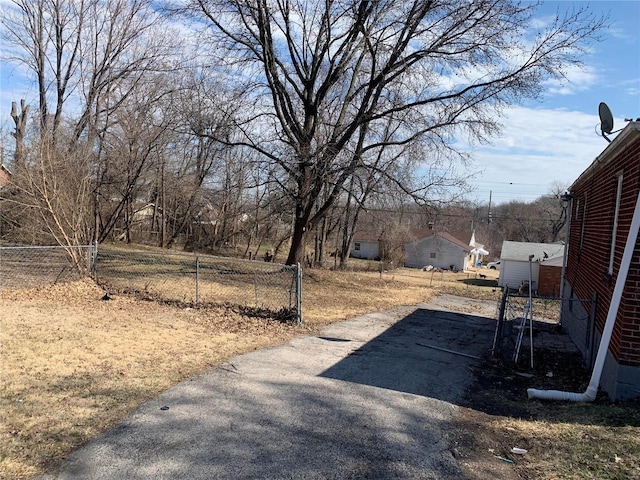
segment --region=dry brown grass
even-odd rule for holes
[[[136,407],[165,389],[230,357],[268,345],[281,343],[294,336],[309,332],[319,326],[368,312],[427,301],[432,292],[422,284],[364,275],[316,270],[305,275],[304,302],[305,326],[297,326],[244,316],[230,309],[220,308],[184,308],[115,295],[111,301],[100,301],[105,292],[88,280],[31,290],[0,291],[1,322],[0,327],[1,363],[0,422],[0,479],[29,479],[53,467],[72,450],[114,425]]]
[[[498,462],[493,454],[510,459],[515,462],[510,469],[522,480],[640,480],[640,400],[611,403],[603,392],[593,403],[579,403],[552,401],[528,400],[526,393],[527,388],[581,392],[585,390],[590,378],[590,372],[582,367],[579,353],[539,348],[536,352],[536,365],[533,379],[517,375],[512,363],[490,362],[476,370],[476,383],[467,396],[456,420],[456,432],[458,443],[464,444],[470,452],[464,463],[477,470],[487,463]],[[511,447],[527,449],[527,454],[522,456],[511,453]],[[551,377],[547,376],[548,371],[554,372]]]
[[[284,340],[302,332],[301,328],[245,317],[226,309],[186,309],[117,296],[112,301],[101,301],[104,292],[90,282],[80,281],[69,284],[29,291],[3,292],[0,299],[3,314],[1,331],[2,359],[0,406],[1,415],[0,444],[0,478],[30,478],[56,462],[71,450],[113,425],[135,407],[167,388],[229,357]]]
[[[221,308],[188,308],[146,301],[116,295],[111,301],[101,301],[104,292],[91,282],[84,281],[27,291],[0,292],[0,345],[1,349],[0,422],[0,479],[29,479],[55,467],[69,452],[114,425],[136,407],[171,386],[233,356],[268,345],[281,343],[294,336],[311,332],[319,326],[374,311],[426,302],[434,294],[443,292],[483,298],[498,298],[499,294],[492,286],[498,272],[481,271],[490,277],[482,280],[475,272],[455,274],[449,271],[430,276],[428,272],[401,269],[390,272],[336,272],[317,270],[304,272],[304,327],[244,316],[237,311]],[[471,438],[490,439],[477,444],[479,457],[485,458],[487,444],[510,445],[515,441],[531,440],[532,453],[517,472],[526,479],[631,478],[634,458],[640,458],[640,417],[625,417],[610,406],[593,406],[594,410],[576,410],[570,407],[539,407],[538,413],[514,414],[513,405],[522,405],[517,398],[501,414],[469,409],[464,417]],[[500,388],[488,392],[488,403],[504,398]]]
[[[305,273],[303,281],[303,303],[304,321],[311,325],[323,325],[337,321],[347,319],[364,313],[387,309],[395,306],[410,305],[426,302],[434,295],[434,291],[426,286],[425,282],[416,282],[404,279],[397,279],[386,276],[380,278],[379,274],[373,274],[366,272],[347,272],[315,270]]]

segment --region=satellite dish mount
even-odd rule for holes
[[[613,116],[609,108],[606,103],[602,102],[599,105],[599,112],[601,131],[602,136],[610,143],[612,141],[605,134],[611,134],[613,130],[614,124]]]

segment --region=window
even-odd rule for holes
[[[361,247],[361,243],[359,242],[355,242],[354,246],[354,250],[356,251],[360,251]]]
[[[622,184],[623,176],[621,172],[617,176],[617,183],[614,214],[611,240],[610,255],[608,269],[607,271],[608,275],[612,275],[613,273],[616,240],[621,199]]]
[[[430,255],[430,259],[435,259],[436,257],[436,252],[431,252]]]

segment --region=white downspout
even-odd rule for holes
[[[608,349],[621,299],[640,228],[640,192],[639,192],[621,263],[608,312],[591,378],[589,385],[584,393],[576,393],[553,390],[539,390],[531,388],[527,390],[528,398],[532,399],[536,398],[548,400],[566,400],[580,402],[586,402],[593,401],[596,397]]]

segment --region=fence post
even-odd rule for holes
[[[89,244],[88,251],[88,263],[89,261],[88,269],[90,277],[95,281],[97,280],[97,268],[98,246],[98,242],[97,240],[94,242]]]
[[[491,355],[493,359],[497,355],[502,353],[503,332],[508,294],[509,291],[507,286],[505,286],[503,292],[500,304],[498,317]]]
[[[196,254],[196,287],[195,302],[199,304],[199,255]]]
[[[258,285],[258,276],[257,265],[254,269],[254,294],[255,306],[258,307],[259,305],[258,300],[259,302]]]
[[[300,263],[297,263],[296,268],[296,299],[297,321],[301,325],[303,321],[302,310],[302,269]]]

